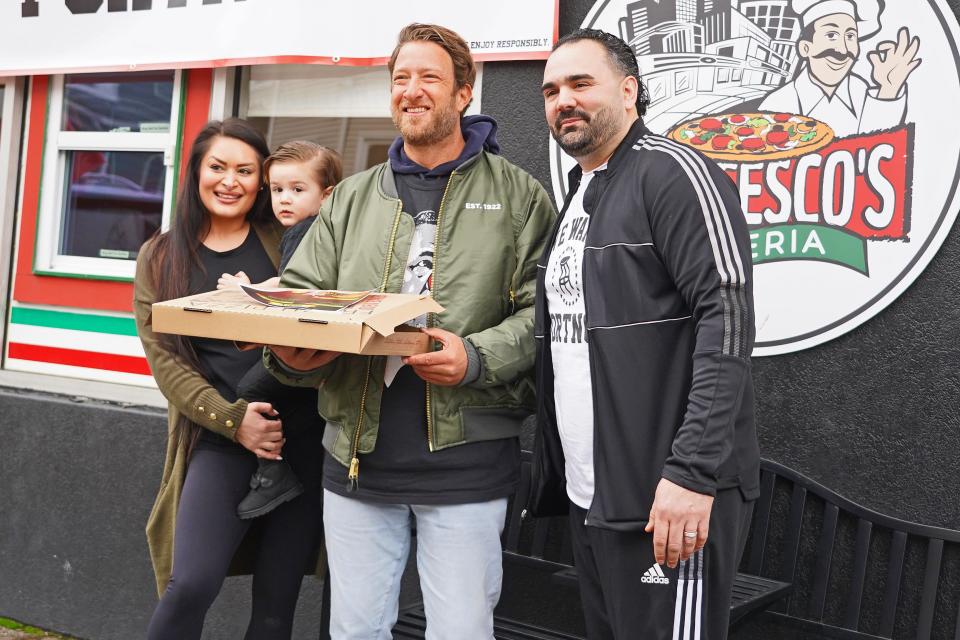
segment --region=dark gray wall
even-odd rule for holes
[[[0,615],[92,640],[128,640],[144,637],[147,623],[156,603],[155,586],[143,529],[159,483],[166,443],[166,412],[150,409],[125,408],[109,404],[0,388]],[[249,610],[250,578],[229,578],[208,617],[204,639],[233,640],[243,636]],[[316,639],[319,622],[320,581],[308,576],[303,583],[294,638]]]
[[[0,615],[88,640],[129,640],[145,637],[146,627],[157,601],[144,527],[161,478],[167,426],[165,410],[140,408],[0,387]],[[228,577],[206,620],[203,640],[235,640],[244,636],[250,610],[250,577]],[[318,635],[322,582],[311,575],[303,580],[293,636],[294,640],[315,640]],[[401,606],[419,600],[412,556],[402,583]]]
[[[840,493],[875,510],[904,519],[960,529],[960,464],[955,460],[960,447],[960,328],[960,228],[954,228],[937,256],[909,290],[872,320],[842,337],[818,347],[789,355],[754,359],[761,454],[800,471]],[[485,64],[483,109],[500,122],[499,139],[506,157],[534,174],[552,194],[547,150],[548,136],[539,89],[542,80],[543,62]],[[579,26],[595,0],[561,0],[560,35],[570,32]],[[960,0],[948,0],[955,14],[960,14]]]

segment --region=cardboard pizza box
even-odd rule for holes
[[[152,324],[155,332],[230,340],[248,343],[280,345],[372,355],[411,355],[432,350],[431,338],[419,330],[403,324],[425,313],[443,311],[442,307],[428,295],[286,289],[261,289],[254,286],[218,290],[158,303],[152,304]]]

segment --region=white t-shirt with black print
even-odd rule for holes
[[[593,443],[594,437],[594,421],[592,387],[588,350],[583,281],[583,259],[586,235],[590,219],[583,206],[583,197],[595,173],[606,168],[605,164],[591,172],[584,173],[577,191],[574,195],[560,225],[547,265],[546,278],[547,307],[550,319],[550,341],[554,374],[554,396],[559,433],[565,458],[565,470],[568,496],[573,503],[584,509],[589,509],[594,491]]]
[[[437,217],[437,212],[432,209],[426,209],[413,214],[415,227],[401,289],[401,293],[411,293],[421,295],[431,294]],[[403,365],[400,356],[388,356],[385,372],[385,384],[389,387],[397,373]],[[426,313],[408,322],[406,324],[420,328],[426,327]]]

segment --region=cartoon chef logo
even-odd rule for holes
[[[602,29],[620,36],[635,51],[651,102],[644,120],[651,131],[697,149],[716,161],[737,185],[750,234],[757,322],[756,355],[775,355],[812,347],[844,334],[882,310],[917,278],[941,246],[957,215],[960,174],[960,136],[944,136],[943,124],[960,99],[960,62],[957,21],[945,0],[890,1],[872,0],[605,0],[596,2],[581,26]],[[556,198],[566,194],[565,174],[574,163],[551,141],[551,168]]]
[[[828,123],[839,136],[890,128],[903,122],[906,112],[906,85],[908,77],[922,62],[917,56],[920,45],[919,38],[911,37],[907,28],[900,28],[895,40],[881,42],[867,56],[872,68],[872,83],[852,71],[854,64],[861,56],[861,41],[875,36],[880,30],[879,16],[883,6],[876,0],[793,0],[790,5],[799,19],[802,28],[796,46],[799,59],[793,79],[766,96],[759,106],[759,110],[800,114]]]

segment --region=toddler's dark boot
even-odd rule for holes
[[[289,464],[283,461],[269,460],[261,458],[258,462],[258,469],[251,478],[250,484],[251,490],[240,503],[237,509],[237,516],[242,519],[249,519],[258,517],[268,513],[284,502],[291,500],[303,492],[303,488]]]

